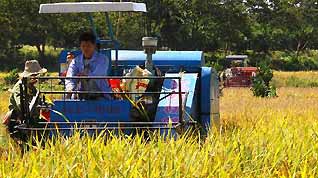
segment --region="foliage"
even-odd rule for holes
[[[47,46],[49,47],[46,47],[46,53],[43,60],[40,61],[41,66],[42,66],[48,69],[50,73],[51,72],[54,71],[58,71],[58,58],[60,53],[62,49],[60,48],[55,48],[51,46]],[[21,69],[22,70],[24,66],[24,61],[34,59],[39,60],[39,58],[40,58],[36,48],[31,46],[23,46],[23,48],[19,49],[18,53],[19,53],[20,58],[22,58],[23,59],[19,65]],[[16,65],[15,65],[16,67],[18,66]]]
[[[207,1],[197,0],[186,1],[182,0],[137,0],[147,4],[148,13],[144,14],[132,13],[110,13],[110,17],[113,24],[113,30],[120,43],[120,49],[141,49],[141,37],[146,36],[157,36],[159,40],[159,48],[171,50],[200,50],[211,53],[223,51],[222,57],[232,53],[248,53],[252,50],[251,66],[264,59],[269,60],[274,69],[287,70],[318,70],[318,64],[314,56],[307,56],[306,51],[318,48],[318,4],[315,0],[292,1],[284,0],[278,1],[258,0],[238,1],[222,0],[211,0]],[[24,63],[24,56],[19,54],[19,50],[25,45],[35,46],[40,62],[45,62],[50,52],[48,45],[57,48],[78,48],[78,36],[84,31],[90,30],[90,24],[86,14],[38,14],[39,4],[44,3],[61,2],[57,0],[34,0],[30,1],[10,0],[2,0],[0,4],[0,55],[1,62],[11,64],[6,68],[16,68],[12,62]],[[94,13],[94,17],[97,31],[101,38],[109,39],[105,21],[104,13]],[[220,58],[209,61],[210,65],[222,68],[224,61]],[[278,57],[271,55],[275,51],[282,51],[288,55]],[[68,0],[68,2],[75,2],[75,0]]]
[[[267,64],[263,62],[264,63],[261,63],[255,77],[253,77],[252,82],[252,86],[251,90],[253,91],[254,96],[261,97],[273,97],[277,96],[275,86],[271,85],[270,83],[273,77],[273,72]]]
[[[318,56],[317,53],[317,51],[306,51],[304,52],[297,55],[299,56],[297,56],[294,54],[289,52],[283,53],[277,53],[273,55],[273,57],[272,64],[273,68],[282,70],[291,71],[313,70],[317,70],[318,68],[318,61],[316,60]]]
[[[5,84],[10,85],[14,84],[18,81],[19,77],[19,72],[18,74],[19,70],[16,68],[12,70],[4,77]]]
[[[262,53],[249,50],[244,53],[248,55],[248,66],[257,66],[258,63],[264,62],[268,63],[271,68],[275,70],[292,71],[305,71],[318,70],[318,61],[316,60],[318,57],[318,50],[307,50],[303,52],[299,53],[298,58],[293,52],[285,51],[272,51],[268,53]],[[225,59],[224,51],[220,50],[217,51],[205,53],[205,57],[207,65],[215,67],[219,72],[230,66],[230,62]],[[230,53],[235,53],[231,51]]]

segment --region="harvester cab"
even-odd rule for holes
[[[252,84],[252,77],[256,75],[257,69],[256,67],[248,67],[248,61],[247,63],[248,56],[246,55],[228,55],[230,56],[226,56],[227,63],[231,65],[229,67],[222,72],[221,77],[222,83],[224,87],[250,87]]]
[[[87,13],[92,25],[92,29],[97,37],[97,43],[104,44],[112,44],[113,49],[100,49],[100,53],[104,54],[112,63],[112,70],[108,71],[109,76],[79,77],[66,77],[62,75],[67,69],[67,54],[81,55],[81,51],[73,51],[63,50],[59,56],[60,70],[60,77],[39,77],[39,94],[43,102],[36,107],[41,109],[42,116],[48,121],[36,123],[42,126],[35,128],[31,125],[19,128],[25,131],[31,131],[48,130],[52,136],[58,132],[70,136],[74,130],[87,130],[95,133],[104,130],[120,130],[131,135],[140,129],[157,130],[162,134],[171,133],[175,135],[180,131],[193,127],[199,128],[206,132],[213,126],[218,126],[220,118],[219,113],[219,84],[217,72],[209,67],[204,67],[204,56],[202,51],[157,51],[157,38],[144,37],[141,43],[145,51],[129,50],[119,50],[119,43],[114,37],[108,13],[121,11],[146,12],[146,5],[143,3],[121,2],[77,2],[75,3],[63,3],[41,4],[39,13]],[[66,91],[64,83],[57,84],[55,80],[66,80],[64,79],[85,80],[108,80],[113,92],[93,91]],[[110,40],[101,40],[96,32],[91,12],[105,12],[105,17],[108,27]],[[80,94],[95,93],[113,95],[112,99],[92,100],[86,99],[66,99],[64,95],[69,94]],[[30,104],[23,100],[25,107],[24,119],[28,119]],[[148,75],[133,75],[134,71],[148,71]]]

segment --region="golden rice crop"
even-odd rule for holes
[[[153,136],[147,141],[140,136],[133,137],[125,136],[118,136],[108,139],[101,137],[94,139],[87,137],[81,138],[77,135],[68,139],[59,139],[54,142],[48,141],[44,149],[36,148],[22,156],[17,150],[13,143],[9,143],[4,147],[0,147],[0,177],[317,177],[318,145],[318,88],[278,88],[279,97],[267,99],[253,97],[250,89],[225,89],[221,98],[221,114],[222,124],[221,131],[211,133],[205,140],[192,136],[186,136],[176,140],[164,140]]]
[[[305,71],[289,72],[285,72],[275,71],[274,74],[275,77],[279,79],[282,79],[294,76],[295,77],[303,79],[318,78],[318,72],[316,71]]]
[[[275,71],[274,73],[273,84],[278,87],[282,87],[286,86],[293,87],[318,87],[318,72],[316,71],[310,71],[290,72],[283,72]]]

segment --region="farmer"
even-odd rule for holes
[[[71,62],[67,72],[66,77],[85,76],[108,76],[108,70],[111,66],[110,60],[102,54],[96,51],[96,39],[95,35],[90,32],[85,32],[79,37],[80,46],[82,53],[73,60]],[[70,92],[73,91],[90,91],[94,92],[98,91],[107,92],[111,92],[111,89],[108,83],[105,79],[82,79],[78,80],[74,79],[66,79],[65,81],[66,87],[66,91]],[[79,95],[80,99],[103,99],[101,98],[111,99],[110,95],[104,94],[92,94]],[[67,94],[66,98],[70,99],[72,97],[72,94]],[[77,99],[77,96],[73,96],[74,99]]]
[[[11,137],[16,140],[27,141],[27,136],[22,133],[18,131],[15,126],[25,123],[22,116],[21,101],[20,85],[22,82],[22,78],[27,78],[27,102],[30,104],[33,103],[33,106],[37,106],[40,99],[35,97],[38,93],[35,85],[37,83],[37,79],[31,78],[47,72],[46,68],[41,68],[37,60],[30,60],[26,61],[24,71],[23,73],[19,74],[20,80],[14,85],[13,89],[9,90],[11,94],[9,101],[9,110],[5,116],[3,122],[9,132]],[[40,113],[38,108],[35,108],[30,111],[31,118],[29,118],[31,122],[36,120],[40,118]],[[24,91],[26,88],[23,88]]]
[[[66,60],[67,58],[66,63],[66,70],[62,72],[61,76],[66,76],[67,72],[67,70],[71,62],[75,57],[73,53],[69,52],[67,54]]]

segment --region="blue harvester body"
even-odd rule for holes
[[[157,51],[153,56],[153,63],[161,72],[163,77],[165,77],[157,90],[162,92],[159,101],[152,104],[155,108],[151,120],[147,126],[151,128],[160,128],[162,134],[167,133],[168,128],[172,133],[176,133],[176,128],[170,128],[168,123],[178,123],[187,128],[192,124],[200,124],[206,132],[214,125],[218,126],[219,120],[219,89],[218,76],[215,70],[210,67],[204,67],[205,62],[203,52],[199,51]],[[134,124],[136,120],[131,117],[132,103],[125,99],[123,100],[98,100],[94,101],[84,100],[60,100],[54,101],[53,110],[59,113],[63,113],[63,117],[55,112],[51,111],[51,122],[65,122],[65,116],[70,123],[92,122],[94,127],[98,122],[97,126],[116,130],[122,126],[126,133],[131,133],[132,128],[138,128],[138,124]],[[124,70],[128,70],[133,68],[138,65],[140,66],[144,65],[146,57],[143,51],[123,50],[118,50],[117,74],[122,74]],[[115,63],[115,50],[101,50],[101,52]],[[66,62],[67,50],[63,50],[58,61],[62,67]],[[73,54],[80,55],[80,51],[72,51]],[[166,92],[176,92],[167,97]],[[115,71],[113,70],[108,72],[115,76]],[[61,127],[69,127],[68,123]],[[177,91],[183,91],[180,96]],[[179,85],[180,80],[182,85]]]

